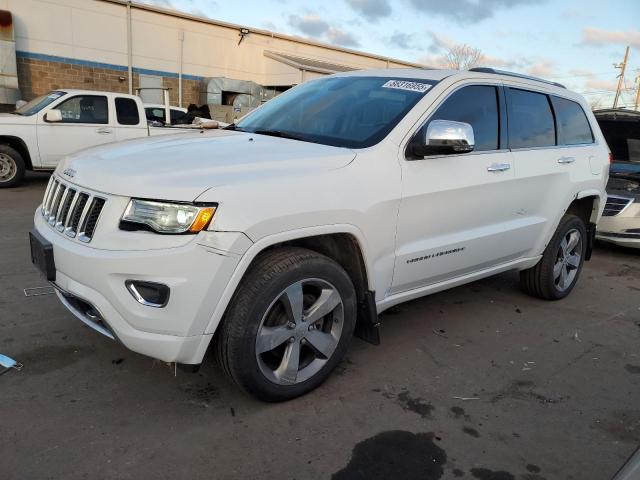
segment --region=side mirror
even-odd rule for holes
[[[50,122],[61,122],[62,120],[62,114],[60,110],[56,109],[51,109],[45,114],[44,119],[45,121]]]
[[[471,152],[474,148],[475,141],[473,129],[471,125],[467,123],[447,120],[433,120],[428,125],[424,139],[416,144],[413,149],[415,154],[421,156],[443,154],[450,154]]]

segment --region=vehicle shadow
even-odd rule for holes
[[[640,248],[634,248],[621,246],[611,243],[597,240],[595,244],[594,255],[598,255],[621,256],[628,255],[637,257],[640,256]]]

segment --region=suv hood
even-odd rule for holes
[[[355,152],[348,149],[249,133],[223,130],[209,131],[156,137],[101,146],[81,151],[63,159],[55,170],[64,180],[104,193],[132,197],[184,201],[193,201],[202,193],[212,187],[256,181],[265,181],[272,177],[304,175],[340,168],[351,162],[355,157]]]

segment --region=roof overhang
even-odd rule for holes
[[[297,56],[289,54],[275,52],[266,50],[263,52],[265,57],[275,60],[292,67],[299,69],[299,70],[324,74],[331,74],[356,70],[356,68],[348,66],[312,59]]]

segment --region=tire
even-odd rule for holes
[[[0,188],[6,188],[15,186],[21,183],[25,174],[25,163],[21,155],[13,148],[7,145],[0,145]]]
[[[239,285],[217,332],[214,348],[217,360],[226,375],[245,391],[264,401],[284,401],[304,394],[319,386],[344,357],[354,331],[357,306],[355,290],[350,278],[343,268],[328,257],[306,249],[286,247],[265,253],[254,262]]]
[[[583,219],[571,214],[565,214],[562,218],[558,227],[551,240],[547,246],[540,261],[533,267],[520,272],[520,280],[523,291],[532,296],[548,300],[558,300],[564,298],[571,292],[578,280],[585,258],[587,243],[587,232]]]

